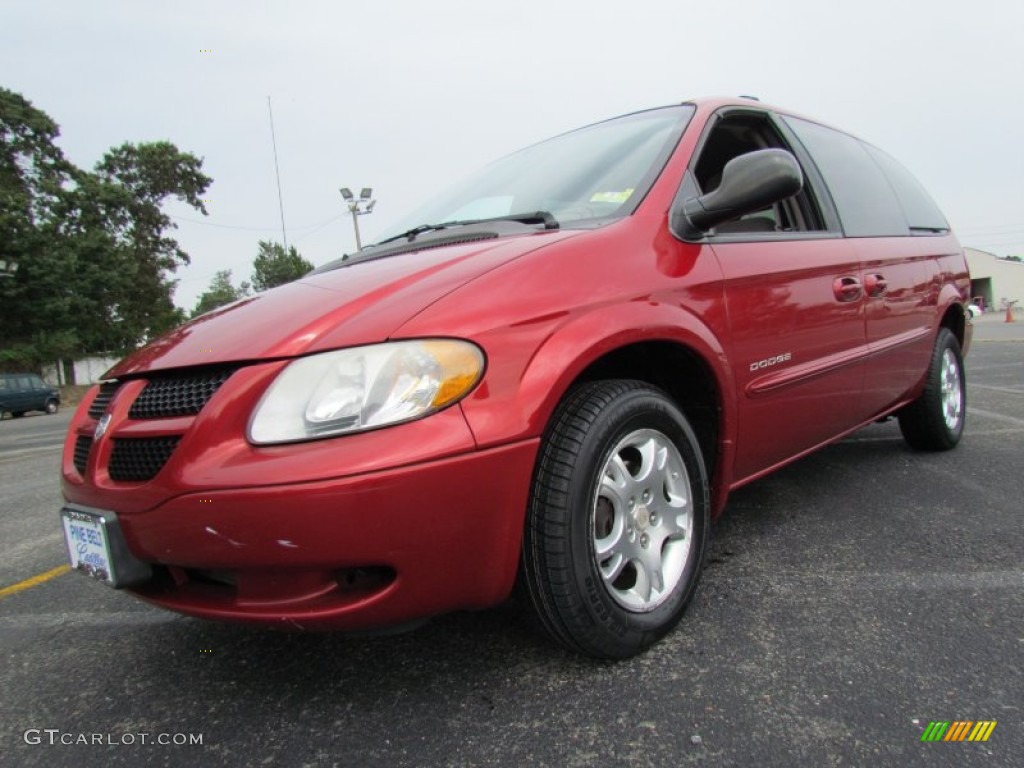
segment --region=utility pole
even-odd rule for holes
[[[347,205],[347,207],[352,216],[356,242],[357,251],[362,249],[361,241],[358,222],[358,216],[365,215],[371,213],[377,200],[372,199],[372,188],[361,188],[360,197],[356,199],[348,187],[340,189],[340,192]]]

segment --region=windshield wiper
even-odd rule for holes
[[[521,213],[478,219],[474,219],[451,222],[448,224],[461,226],[486,222],[501,221],[509,221],[518,222],[526,224],[544,224],[544,228],[548,230],[559,229],[559,223],[555,217],[549,212],[545,211],[534,211],[536,212]]]
[[[405,238],[411,242],[419,235],[427,232],[442,230],[454,227],[458,227],[490,222],[509,221],[527,224],[543,224],[546,230],[559,229],[559,223],[551,213],[546,211],[534,211],[536,212],[520,213],[486,218],[448,221],[436,224],[423,224],[397,235],[379,241],[372,245],[377,246]]]
[[[445,229],[451,224],[442,222],[441,224],[428,224],[420,225],[397,235],[378,241],[366,247],[371,247],[381,245],[405,238],[411,241],[418,235],[426,232]]]

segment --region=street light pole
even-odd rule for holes
[[[356,243],[356,251],[362,251],[361,241],[358,223],[358,217],[359,213],[358,208],[358,204],[350,204],[349,209],[351,213],[352,217]]]
[[[340,192],[346,203],[349,211],[352,217],[356,241],[357,251],[362,249],[361,241],[358,222],[358,216],[365,215],[371,213],[377,200],[372,199],[372,188],[362,188],[360,194],[359,198],[356,198],[348,188],[341,188]]]

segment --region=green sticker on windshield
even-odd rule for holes
[[[634,191],[633,187],[618,191],[600,192],[595,194],[590,198],[590,202],[605,203],[612,203],[621,204],[628,200]]]

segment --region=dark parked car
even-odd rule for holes
[[[43,411],[49,414],[57,413],[60,403],[60,394],[58,390],[44,382],[39,375],[28,373],[0,374],[0,418],[5,418],[8,414],[19,417],[30,411]]]
[[[933,201],[902,166],[872,145],[809,119],[743,99],[696,101],[624,116],[569,133],[509,156],[431,203],[376,243],[296,281],[200,317],[120,362],[84,399],[72,421],[63,456],[64,528],[73,565],[158,605],[195,616],[293,628],[362,629],[411,623],[445,611],[486,608],[518,592],[550,636],[575,651],[607,658],[627,657],[651,645],[678,622],[698,583],[711,519],[723,511],[730,491],[879,419],[895,415],[910,446],[939,451],[958,444],[966,417],[963,357],[971,337],[968,269],[959,243]]]

